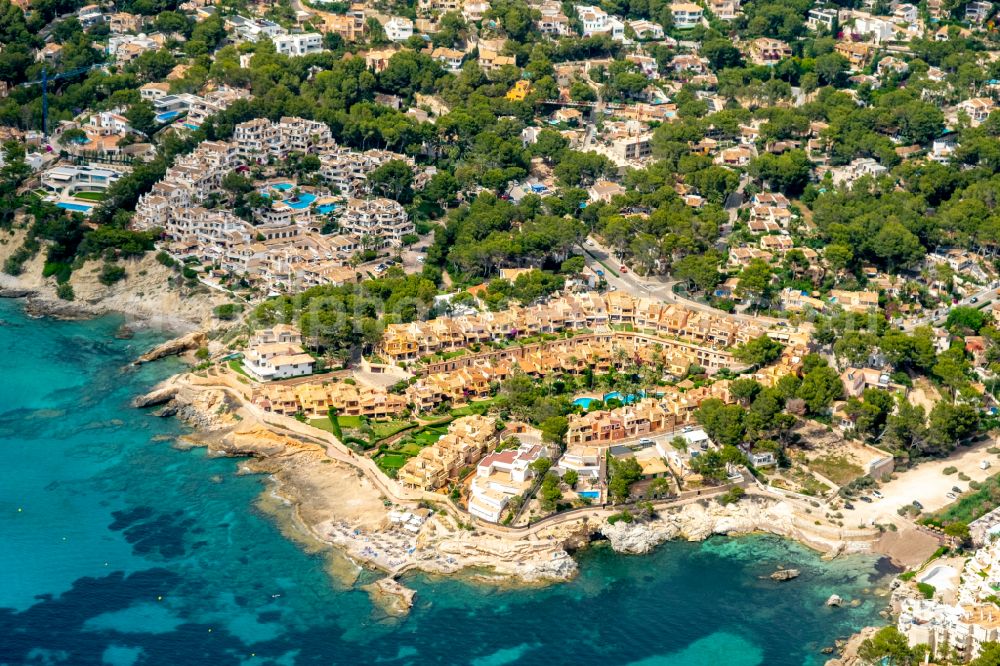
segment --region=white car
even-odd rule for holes
[[[882,493],[877,490],[872,490],[872,495],[876,498],[881,499],[884,497]]]
[[[593,246],[595,245],[594,241],[588,238],[587,240],[586,238],[585,244],[588,246]]]
[[[947,494],[946,492],[946,497],[953,500],[957,499],[957,496],[952,492],[948,492]]]

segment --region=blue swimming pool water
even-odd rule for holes
[[[55,205],[58,207],[68,210],[80,212],[89,212],[93,206],[81,204],[69,203],[64,202],[60,202]]]
[[[626,404],[631,404],[647,396],[644,390],[640,390],[636,394],[632,394],[623,397],[621,393],[616,391],[611,393],[605,394],[604,399],[605,401],[613,399],[618,400]]]
[[[156,117],[157,122],[164,123],[171,121],[180,115],[178,111],[169,111],[158,114]]]
[[[645,391],[640,391],[636,394],[632,394],[623,397],[620,392],[615,391],[603,395],[603,401],[614,400],[618,400],[625,404],[631,404],[644,397],[645,397]],[[574,400],[573,404],[583,407],[585,410],[590,409],[591,404],[601,401],[597,399],[588,397],[582,397]]]
[[[288,199],[282,201],[291,208],[298,210],[308,208],[317,197],[312,194],[307,193],[299,195],[296,200]]]
[[[600,491],[577,491],[577,493],[580,497],[594,500],[598,500],[600,497]]]
[[[328,214],[336,210],[337,206],[336,204],[326,204],[318,206],[318,210],[320,214]]]
[[[287,191],[293,188],[293,183],[278,183],[270,186],[272,190],[273,189],[281,191]]]
[[[183,126],[193,131],[198,130],[200,126],[196,124],[190,123],[183,123]]]

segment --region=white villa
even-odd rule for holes
[[[244,368],[250,375],[259,381],[267,381],[277,379],[283,379],[311,374],[315,364],[313,357],[305,353],[301,346],[302,337],[298,330],[291,326],[279,324],[272,328],[259,331],[249,345],[244,358]]]
[[[482,459],[477,467],[476,475],[472,482],[468,510],[474,515],[490,522],[499,522],[501,514],[511,498],[523,494],[529,487],[533,472],[529,465],[541,456],[542,447],[535,444],[523,444],[517,449],[511,449],[491,454]]]

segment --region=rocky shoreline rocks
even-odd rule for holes
[[[203,331],[194,331],[185,335],[166,341],[140,356],[134,361],[134,365],[141,365],[170,356],[174,356],[198,349],[206,345],[208,338],[207,333]]]
[[[320,443],[257,421],[257,417],[227,390],[195,384],[191,375],[177,376],[133,402],[138,407],[158,407],[157,415],[177,416],[197,430],[187,443],[206,446],[213,455],[249,457],[240,469],[268,475],[271,494],[279,495],[292,509],[291,514],[298,529],[306,531],[318,541],[337,549],[356,563],[397,576],[413,569],[444,576],[473,571],[477,580],[508,585],[540,584],[571,579],[579,569],[571,553],[597,539],[607,540],[612,549],[622,554],[645,554],[669,540],[702,541],[714,535],[772,534],[797,540],[832,553],[855,549],[851,544],[826,540],[820,535],[806,533],[796,523],[794,506],[778,499],[754,495],[725,506],[713,500],[701,498],[676,507],[661,510],[650,520],[609,524],[596,509],[575,520],[561,522],[526,533],[502,534],[472,525],[468,519],[442,507],[418,509],[417,504],[386,506],[384,493],[364,474],[346,461],[333,459]],[[418,530],[412,532],[390,520],[390,513],[423,511],[425,516]]]
[[[797,530],[794,525],[791,507],[779,502],[757,498],[746,498],[739,502],[724,506],[712,501],[693,502],[674,510],[662,511],[652,520],[644,522],[602,524],[598,529],[616,552],[631,554],[645,554],[667,541],[678,539],[693,541],[702,541],[713,535],[738,535],[764,532],[792,538],[797,537]]]
[[[781,569],[769,575],[770,580],[781,582],[792,580],[800,576],[800,571],[796,569]]]
[[[407,614],[414,604],[415,591],[406,587],[390,576],[378,580],[371,584],[362,586],[371,596],[374,602],[391,615],[399,616]]]
[[[29,316],[73,320],[87,319],[108,314],[122,315],[137,327],[154,328],[181,333],[218,323],[213,317],[213,308],[231,300],[226,294],[203,287],[178,287],[177,271],[158,262],[152,252],[140,258],[120,261],[126,272],[125,279],[110,286],[101,283],[100,276],[103,260],[89,260],[74,270],[69,280],[74,296],[73,300],[60,299],[56,293],[56,278],[44,276],[45,252],[40,252],[23,265],[23,273],[15,276],[0,273],[0,298],[25,299],[24,307]],[[21,246],[26,235],[26,229],[17,229],[0,248],[0,264]]]

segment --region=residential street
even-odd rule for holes
[[[628,293],[636,297],[651,298],[660,298],[663,302],[681,304],[688,308],[715,315],[728,317],[740,321],[753,321],[781,325],[785,325],[786,321],[776,318],[735,313],[729,314],[705,304],[682,296],[674,292],[674,287],[679,281],[669,279],[665,276],[643,277],[636,274],[629,269],[625,272],[620,271],[622,264],[614,256],[611,250],[602,245],[590,236],[584,246],[584,253],[588,267],[596,271],[603,271],[604,277],[610,287]],[[617,275],[608,270],[605,266],[610,267]]]

